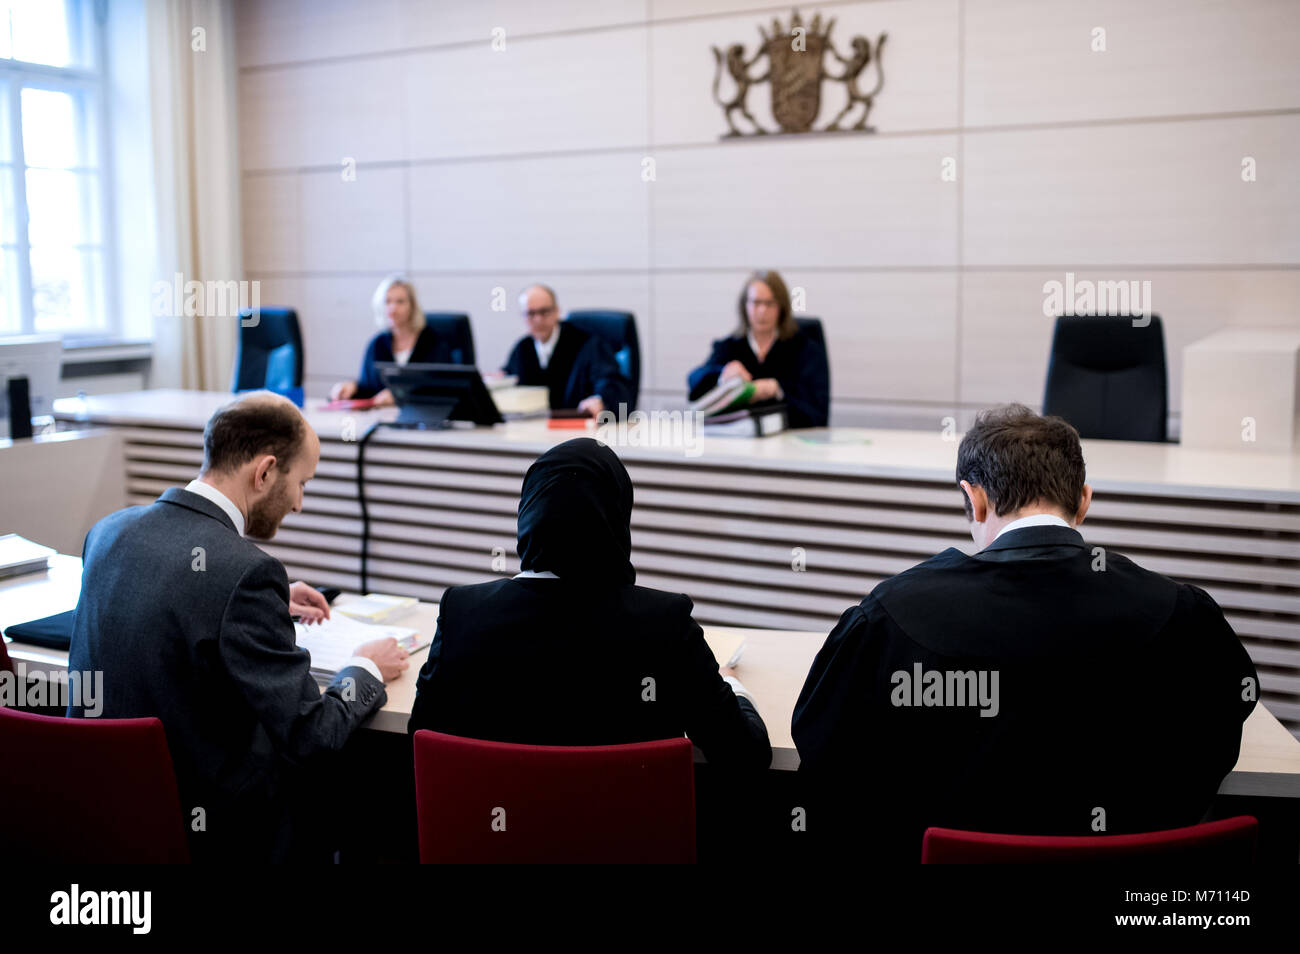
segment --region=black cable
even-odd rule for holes
[[[369,514],[365,496],[364,473],[364,459],[366,445],[374,434],[389,422],[376,421],[365,433],[358,442],[357,467],[356,483],[362,523],[360,555],[360,595],[364,596],[369,592],[368,579],[368,558],[370,527]]]

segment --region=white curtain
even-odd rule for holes
[[[148,0],[147,33],[159,258],[158,279],[173,284],[178,273],[185,282],[228,282],[243,280],[240,229],[240,176],[237,131],[238,66],[234,47],[233,4],[228,0]],[[155,316],[153,386],[225,391],[230,387],[239,321],[233,317]]]

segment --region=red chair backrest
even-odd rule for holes
[[[525,745],[473,740],[420,729],[414,735],[414,760],[421,863],[694,863],[696,859],[694,785],[692,744],[685,738],[622,745],[574,747]]]
[[[174,770],[162,724],[157,718],[113,719],[47,717],[0,707],[0,804],[0,854],[9,865],[19,861],[93,863],[181,863],[190,861]]]
[[[0,672],[6,671],[12,673],[16,671],[9,655],[3,638],[0,638]]]
[[[1239,816],[1232,818],[1181,828],[1134,834],[1087,836],[1046,836],[985,833],[931,827],[924,833],[921,864],[1036,863],[1082,863],[1180,860],[1248,864],[1254,860],[1258,823],[1253,816]]]

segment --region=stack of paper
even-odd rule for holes
[[[410,654],[432,643],[432,636],[424,636],[414,629],[362,623],[341,613],[333,613],[329,619],[317,624],[295,623],[297,645],[311,653],[311,668],[314,674],[331,676],[337,673],[360,645],[378,639],[392,637]]]
[[[751,401],[755,392],[755,388],[752,382],[737,377],[725,380],[690,405],[690,409],[707,417],[745,406]]]
[[[45,571],[49,565],[49,558],[57,554],[54,549],[37,544],[18,535],[10,533],[0,536],[0,579],[28,573]]]
[[[546,416],[549,412],[549,388],[540,386],[513,386],[492,389],[491,396],[503,418],[511,419]]]
[[[418,599],[411,597],[404,597],[379,594],[368,594],[363,597],[343,597],[332,607],[333,611],[342,613],[357,620],[368,623],[389,623],[404,615],[418,605]]]

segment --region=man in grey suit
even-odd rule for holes
[[[406,654],[391,638],[363,644],[323,693],[309,673],[309,654],[297,648],[291,613],[313,622],[329,616],[329,605],[318,592],[301,582],[290,585],[283,565],[243,536],[270,539],[287,513],[300,511],[305,487],[319,463],[320,442],[295,405],[282,398],[260,391],[218,410],[205,427],[203,472],[184,489],[169,488],[152,505],[127,508],[99,521],[85,539],[82,583],[69,656],[70,670],[103,672],[103,717],[158,717],[163,724],[176,770],[192,854],[196,860],[283,860],[297,856],[303,842],[302,808],[320,800],[307,786],[368,715],[386,702],[385,684],[407,667]],[[68,717],[85,715],[75,706],[68,707]]]

